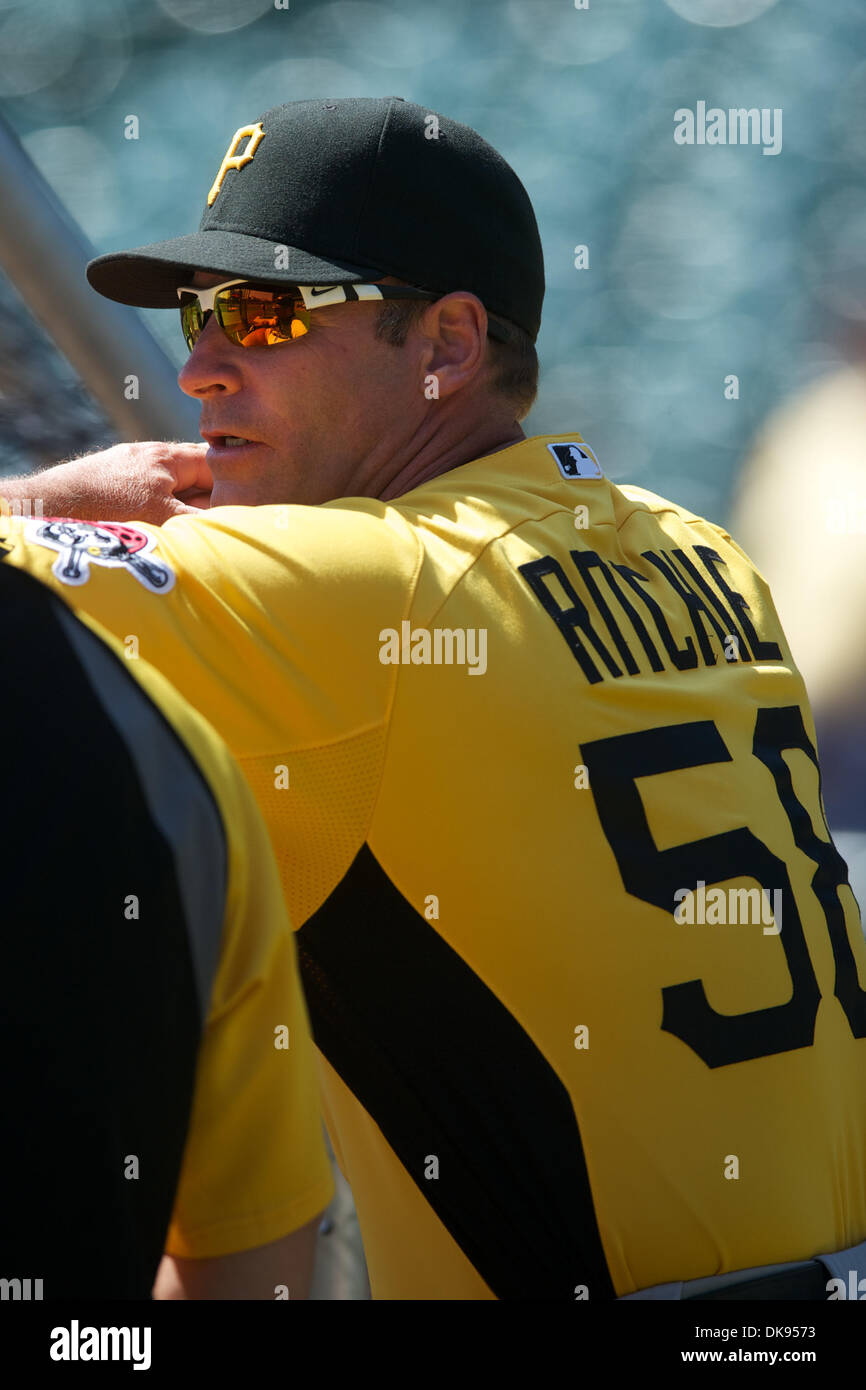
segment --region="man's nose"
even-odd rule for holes
[[[233,348],[212,312],[206,315],[204,327],[189,357],[178,374],[178,384],[183,392],[192,398],[203,398],[213,393],[238,391],[241,385],[241,374],[239,366],[233,360],[233,353],[243,349]]]

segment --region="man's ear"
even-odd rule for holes
[[[424,356],[425,379],[435,377],[438,398],[449,396],[468,385],[484,367],[487,348],[487,313],[479,298],[467,291],[455,291],[432,303],[420,318],[417,328],[427,340]]]

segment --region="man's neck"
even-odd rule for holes
[[[480,422],[476,429],[443,449],[440,442],[434,439],[424,448],[414,455],[377,495],[382,502],[399,498],[427,481],[464,464],[500,451],[525,439],[525,434],[518,422],[512,420],[506,423],[498,422],[492,427],[489,422]]]

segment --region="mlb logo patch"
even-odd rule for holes
[[[560,472],[565,479],[602,478],[602,472],[593,451],[586,443],[555,443],[547,446],[557,463]]]

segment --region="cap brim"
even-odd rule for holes
[[[92,260],[86,267],[87,279],[92,287],[105,297],[127,305],[152,308],[177,308],[177,286],[188,280],[196,270],[225,274],[229,277],[263,280],[272,283],[323,285],[380,278],[385,272],[376,267],[360,266],[338,259],[315,256],[301,249],[288,247],[256,237],[231,231],[209,230],[187,236],[150,244],[124,252],[110,253]]]

